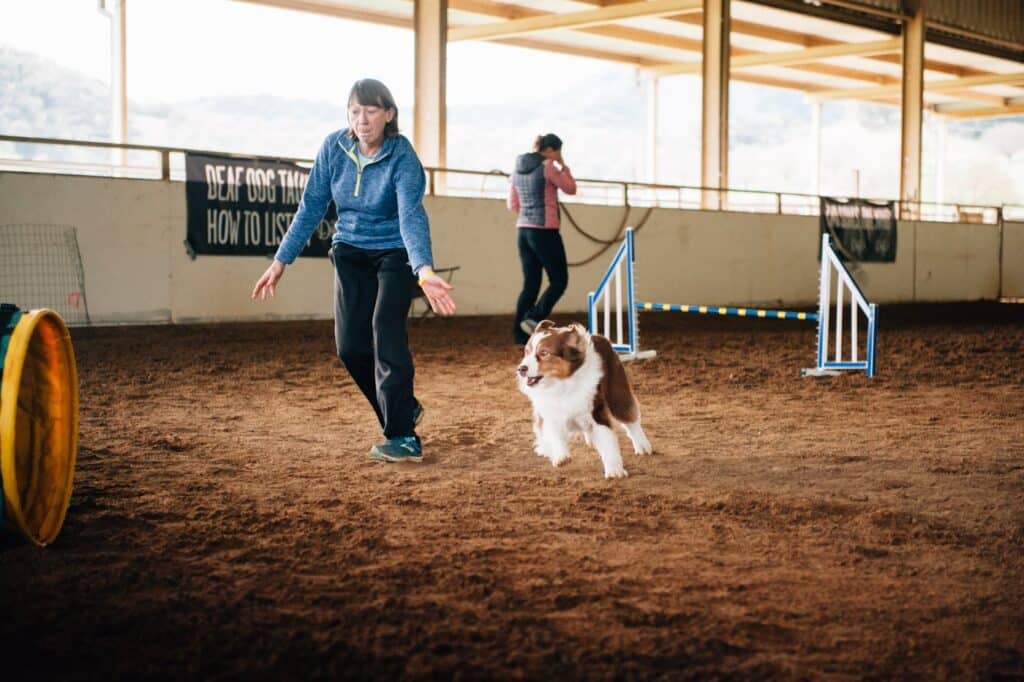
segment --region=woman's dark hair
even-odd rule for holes
[[[557,152],[562,148],[562,140],[556,135],[552,133],[537,136],[534,143],[534,151],[538,152],[549,148]]]
[[[394,110],[394,116],[391,121],[386,124],[383,134],[385,138],[396,136],[399,132],[398,119],[398,110],[390,90],[380,81],[368,78],[356,81],[353,85],[346,103],[346,110],[353,100],[364,106],[376,106],[388,110]],[[357,139],[354,130],[350,128],[347,135],[351,139]]]

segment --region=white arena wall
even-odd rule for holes
[[[0,172],[0,225],[30,223],[75,225],[84,266],[89,311],[94,324],[151,323],[325,318],[331,316],[331,270],[326,259],[303,258],[288,268],[275,300],[260,304],[249,299],[253,284],[269,263],[267,258],[202,256],[190,260],[184,247],[186,212],[184,182]],[[655,209],[637,235],[638,292],[641,300],[671,303],[784,307],[810,306],[816,304],[818,272],[818,217]],[[1024,223],[1006,223],[1001,240],[999,225],[902,222],[899,227],[896,264],[865,264],[855,274],[870,300],[878,303],[989,300],[1004,296],[1024,296]],[[499,200],[446,197],[427,197],[437,267],[460,265],[454,279],[460,314],[511,314],[521,281],[513,216]],[[558,309],[564,312],[584,312],[587,292],[595,286],[613,252],[609,250],[587,266],[570,268],[570,286]],[[580,227],[602,238],[613,236],[623,218],[623,207],[570,205]],[[570,261],[585,259],[599,249],[564,221],[563,230]],[[647,209],[633,208],[628,223],[638,224]]]
[[[1001,295],[1005,297],[1024,299],[1024,222],[1005,222],[1004,226],[1002,258],[1002,288]]]

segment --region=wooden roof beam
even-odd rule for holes
[[[940,92],[954,92],[973,87],[988,85],[1024,85],[1024,72],[1002,74],[994,74],[937,81],[927,81],[924,85],[925,91]],[[901,94],[900,84],[868,88],[836,89],[827,89],[819,91],[817,95],[824,98],[880,99]]]
[[[554,30],[577,29],[614,23],[626,19],[641,17],[656,17],[702,10],[704,0],[648,0],[576,12],[552,14],[546,14],[479,25],[466,26],[449,30],[449,41],[474,40],[490,40],[515,37],[531,33]]]
[[[807,47],[812,47],[842,44],[842,42],[812,34],[808,34],[749,21],[732,19],[730,25],[733,33]],[[977,75],[986,75],[993,72],[931,59],[925,59],[925,70],[962,77]],[[685,14],[666,18],[673,21],[699,26],[703,25],[701,15]],[[901,54],[867,55],[867,59],[901,65]],[[579,0],[590,4],[601,5],[618,4],[633,0]],[[735,46],[732,52],[736,53]]]
[[[926,59],[924,63],[924,67],[926,71],[932,71],[960,77],[983,75],[991,75],[993,72],[931,59]],[[900,65],[902,57],[898,54],[892,55],[881,55],[870,58],[875,60]]]
[[[574,29],[580,32],[620,40],[660,46],[682,51],[699,53],[701,49],[701,40],[624,26],[603,25]],[[488,16],[510,19],[529,17],[550,16],[550,13],[523,6],[517,6],[485,0],[449,0],[449,9]]]
[[[571,45],[554,41],[535,38],[517,38],[498,39],[493,42],[532,49],[583,57],[630,64],[640,68],[654,66],[656,62],[641,55],[624,52]]]
[[[761,85],[786,89],[802,91],[812,95],[824,87],[821,85],[810,83],[761,75],[749,72],[738,72],[730,74],[730,80],[754,83]]]
[[[1013,116],[1024,114],[1024,103],[1020,104],[999,107],[973,108],[968,108],[948,110],[936,110],[936,113],[952,118],[967,119]]]
[[[730,60],[730,69],[736,69],[760,66],[787,66],[803,64],[833,57],[846,56],[863,56],[897,51],[901,50],[902,44],[900,38],[856,43],[847,43],[809,48],[802,50],[766,53],[762,52],[734,57]],[[700,66],[687,63],[661,65],[644,70],[644,75],[651,77],[700,72]]]
[[[682,51],[702,53],[702,42],[698,39],[624,26],[609,25],[577,29],[581,32],[626,41],[633,41]],[[449,0],[449,9],[509,19],[543,15],[548,13],[532,8],[487,0]],[[831,64],[807,64],[792,67],[797,70],[879,85],[900,82],[897,77]],[[761,53],[757,51],[732,45],[731,51],[733,56]],[[692,15],[680,15],[669,19],[689,19]],[[658,60],[646,59],[648,64],[659,64]],[[697,24],[701,24],[701,17],[696,15]]]
[[[1002,106],[1006,104],[1008,98],[1004,96],[981,92],[974,90],[965,89],[961,90],[949,91],[943,93],[968,102],[993,104],[997,106]],[[944,106],[940,104],[932,106]]]

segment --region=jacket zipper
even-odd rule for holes
[[[353,196],[358,197],[361,183],[361,179],[363,168],[355,154],[353,154],[351,150],[346,148],[339,141],[339,145],[344,150],[346,154],[354,163],[357,169],[357,176]]]
[[[353,153],[351,149],[345,148],[343,144],[339,140],[338,145],[344,150],[346,154],[353,162],[357,169],[357,176],[353,196],[358,197],[361,184],[361,179],[364,167],[360,162],[357,156]],[[386,158],[387,154],[379,156],[368,163],[367,166],[380,161]],[[355,150],[355,145],[351,148]]]

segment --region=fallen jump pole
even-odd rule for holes
[[[874,376],[876,367],[877,304],[869,303],[847,268],[832,248],[829,235],[822,235],[818,309],[816,313],[753,308],[660,303],[637,301],[635,297],[637,273],[633,229],[627,228],[625,237],[594,292],[588,293],[588,327],[590,332],[605,335],[624,360],[649,358],[657,354],[652,350],[639,350],[638,311],[664,311],[773,319],[816,321],[818,325],[817,361],[815,367],[801,370],[802,376],[831,376],[847,370],[863,370],[869,378]],[[863,314],[867,321],[864,343],[865,352],[862,360],[859,353],[858,314]],[[835,280],[835,303],[833,312],[832,285]],[[849,314],[845,312],[845,297],[849,296]],[[844,332],[844,320],[848,322],[849,339]]]
[[[641,310],[691,313],[729,316],[752,317],[775,319],[818,320],[818,315],[814,313],[747,308],[704,306],[642,302],[638,302],[634,304]]]

